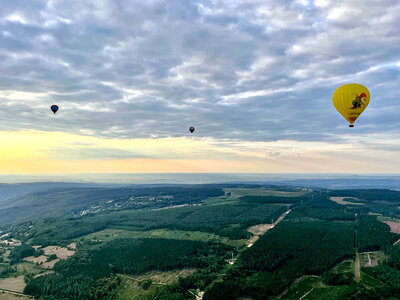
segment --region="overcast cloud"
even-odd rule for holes
[[[371,103],[353,130],[354,134],[366,136],[383,132],[397,136],[400,126],[400,2],[396,0],[348,0],[344,1],[310,0],[289,1],[285,0],[229,0],[225,1],[157,0],[30,1],[14,0],[0,3],[0,130],[9,131],[32,129],[44,131],[58,131],[102,137],[135,138],[177,137],[187,135],[187,128],[192,125],[196,126],[195,136],[246,141],[294,140],[299,141],[336,141],[344,133],[349,133],[346,122],[333,108],[331,97],[335,88],[344,83],[357,82],[367,85],[372,95]],[[53,117],[48,107],[57,103],[62,109]]]

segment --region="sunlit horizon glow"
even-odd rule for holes
[[[399,149],[386,150],[381,146],[388,143],[394,137],[362,137],[351,143],[346,142],[292,141],[269,141],[218,140],[211,138],[201,138],[187,137],[148,139],[139,138],[133,139],[102,138],[61,132],[45,132],[33,131],[0,132],[0,140],[5,141],[0,148],[0,174],[55,174],[78,173],[223,173],[324,173],[328,169],[335,173],[374,173],[400,173],[400,168],[392,161],[398,161],[400,157]],[[400,148],[399,141],[396,146]]]

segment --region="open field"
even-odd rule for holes
[[[67,249],[67,248],[62,247],[58,246],[48,246],[42,249],[43,250],[45,255],[42,255],[38,257],[31,256],[27,257],[24,258],[23,261],[34,264],[39,263],[41,268],[48,269],[52,269],[56,263],[62,259],[67,259],[73,255],[74,255],[76,251]],[[57,258],[50,261],[48,261],[48,257],[52,255],[54,255],[53,254],[57,256]],[[68,245],[76,248],[76,243],[70,243],[72,244]],[[20,268],[24,268],[28,267],[30,269],[30,265],[24,265],[24,267],[21,266]],[[36,272],[33,273],[37,273],[37,269]]]
[[[44,248],[43,247],[44,254],[49,256],[53,254],[55,254],[58,258],[62,259],[66,259],[75,254],[75,251],[71,250],[68,250],[67,248],[56,246],[48,246]]]
[[[43,268],[48,269],[52,269],[57,262],[61,260],[62,259],[58,258],[53,260],[52,260],[43,264],[43,266],[42,264]]]
[[[377,265],[382,263],[386,258],[385,253],[384,255],[383,251],[375,251],[371,252],[359,253],[360,257],[360,262],[362,267],[372,267],[377,266]]]
[[[180,270],[165,272],[150,272],[140,276],[130,276],[120,275],[123,279],[122,285],[118,288],[116,300],[120,300],[131,299],[135,300],[146,299],[148,296],[150,294],[159,288],[164,286],[170,284],[177,282],[180,277],[184,278],[194,273],[196,271],[193,269],[184,269]],[[147,280],[151,280],[152,284],[148,290],[144,290],[139,284]]]
[[[23,261],[16,265],[17,269],[18,275],[24,275],[28,273],[37,274],[43,272],[42,266],[41,265],[37,265],[33,263],[25,261]]]
[[[230,205],[239,203],[239,198],[245,196],[264,196],[287,197],[299,197],[304,195],[310,192],[309,190],[283,191],[275,190],[276,189],[260,188],[224,188],[225,196],[215,197],[211,197],[202,201],[204,204],[213,205],[217,205],[228,204]]]
[[[34,263],[40,263],[38,264],[45,263],[47,261],[47,257],[43,255],[42,255],[38,257],[31,256],[27,257],[26,257],[22,260]]]
[[[243,196],[265,196],[286,197],[297,197],[302,196],[310,192],[308,190],[288,191],[281,191],[272,189],[264,188],[226,188],[228,189],[224,189],[224,192],[229,195],[229,193],[231,198],[236,199]]]
[[[343,205],[364,205],[364,203],[351,202],[345,201],[343,200],[346,199],[350,199],[359,200],[359,199],[352,197],[330,197],[330,199],[338,204]]]
[[[389,225],[390,227],[390,231],[393,233],[400,234],[400,223],[398,222],[383,222]]]
[[[0,289],[4,289],[8,290],[22,293],[26,285],[24,281],[24,275],[23,277],[22,275],[15,278],[10,278],[0,279]]]
[[[235,240],[231,240],[226,237],[222,237],[212,233],[196,231],[171,230],[167,229],[161,229],[146,231],[134,231],[114,229],[106,229],[101,231],[87,235],[76,240],[78,241],[89,240],[93,240],[105,242],[106,241],[110,241],[117,238],[156,238],[175,239],[182,240],[205,241],[218,241],[231,246],[238,247],[244,246],[247,241],[243,239]]]
[[[392,233],[400,234],[400,219],[395,218],[391,217],[378,216],[378,220],[390,226],[390,230]]]
[[[137,276],[124,276],[133,280],[140,281],[151,279],[152,280],[154,284],[162,284],[160,285],[168,284],[172,283],[178,280],[180,276],[181,277],[184,278],[192,274],[197,270],[194,269],[181,269],[183,270],[178,270],[166,272],[161,272],[157,271],[153,272],[149,272],[143,275]],[[120,275],[123,276],[125,275]]]

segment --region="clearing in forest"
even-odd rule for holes
[[[42,267],[48,269],[52,269],[57,262],[61,260],[67,259],[73,255],[74,255],[76,251],[69,249],[76,249],[76,243],[72,243],[67,246],[69,248],[68,249],[63,247],[57,246],[48,246],[42,249],[44,251],[44,255],[37,257],[32,256],[26,257],[22,260],[30,262],[41,264]],[[50,261],[48,261],[48,257],[52,255],[54,255],[53,254],[57,256],[57,258]],[[40,248],[35,248],[36,250]]]
[[[388,217],[380,216],[378,216],[378,220],[390,226],[390,230],[392,233],[400,234],[400,219]]]
[[[148,295],[156,290],[161,286],[172,284],[177,281],[181,278],[184,278],[194,273],[197,269],[182,269],[184,270],[179,270],[164,272],[157,271],[149,272],[143,275],[135,276],[119,275],[123,278],[123,282],[117,290],[116,300],[121,300],[128,299],[137,300],[146,299]],[[141,286],[142,283],[151,279],[151,287],[147,290],[143,289]]]
[[[353,199],[357,201],[361,201],[357,198],[351,197],[330,197],[330,200],[336,202],[337,204],[344,205],[364,205],[364,203],[351,202],[345,201],[343,200],[346,199]]]
[[[236,199],[243,196],[265,196],[286,197],[299,197],[304,195],[305,194],[311,192],[308,190],[302,190],[304,189],[293,191],[282,191],[264,188],[228,188],[223,190],[228,196],[229,194],[231,198]]]
[[[367,252],[359,253],[360,257],[361,266],[366,267],[374,267],[376,266],[385,260],[386,257],[383,251],[374,251],[372,252]]]
[[[22,260],[27,261],[34,263],[38,263],[39,264],[44,263],[49,259],[46,256],[42,255],[38,257],[31,256],[27,257],[26,257]]]
[[[249,228],[248,231],[252,233],[254,235],[262,235],[266,233],[269,229],[273,227],[273,225],[271,224],[258,224],[260,225],[256,225]]]
[[[55,254],[58,258],[62,259],[66,259],[75,254],[75,251],[71,250],[69,250],[66,248],[58,246],[48,246],[44,248],[43,249],[44,253],[49,256],[53,254]]]
[[[252,236],[249,240],[247,240],[246,244],[248,248],[252,246],[259,238],[259,237],[263,235],[269,230],[275,226],[288,215],[291,211],[292,210],[289,210],[285,212],[272,224],[259,224],[251,227],[246,230],[253,234],[253,238]]]
[[[400,234],[400,222],[393,222],[385,221],[384,223],[388,224],[390,227],[390,231],[393,233]]]
[[[42,267],[48,269],[52,269],[57,262],[61,260],[60,258],[57,258],[55,259],[45,263],[41,266],[44,266]]]
[[[74,241],[73,243],[71,243],[68,245],[67,246],[68,249],[72,250],[76,250],[77,249],[76,244]]]
[[[3,289],[18,292],[22,293],[26,285],[26,284],[24,280],[24,275],[23,277],[22,275],[15,278],[10,278],[0,279],[0,289]]]
[[[205,242],[209,241],[216,240],[222,243],[235,247],[239,247],[245,244],[245,239],[232,240],[227,237],[220,236],[213,233],[196,231],[175,230],[171,229],[158,229],[146,231],[136,231],[116,229],[107,229],[100,231],[86,235],[77,239],[77,241],[81,241],[89,240],[94,241],[99,240],[105,242],[110,241],[114,239],[121,238],[154,238],[167,239],[186,240],[201,241]]]

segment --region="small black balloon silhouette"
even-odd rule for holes
[[[56,113],[59,109],[60,108],[56,105],[52,105],[51,108],[51,110],[55,115]]]
[[[189,130],[192,134],[195,130],[195,129],[192,125],[190,128],[189,126]]]

